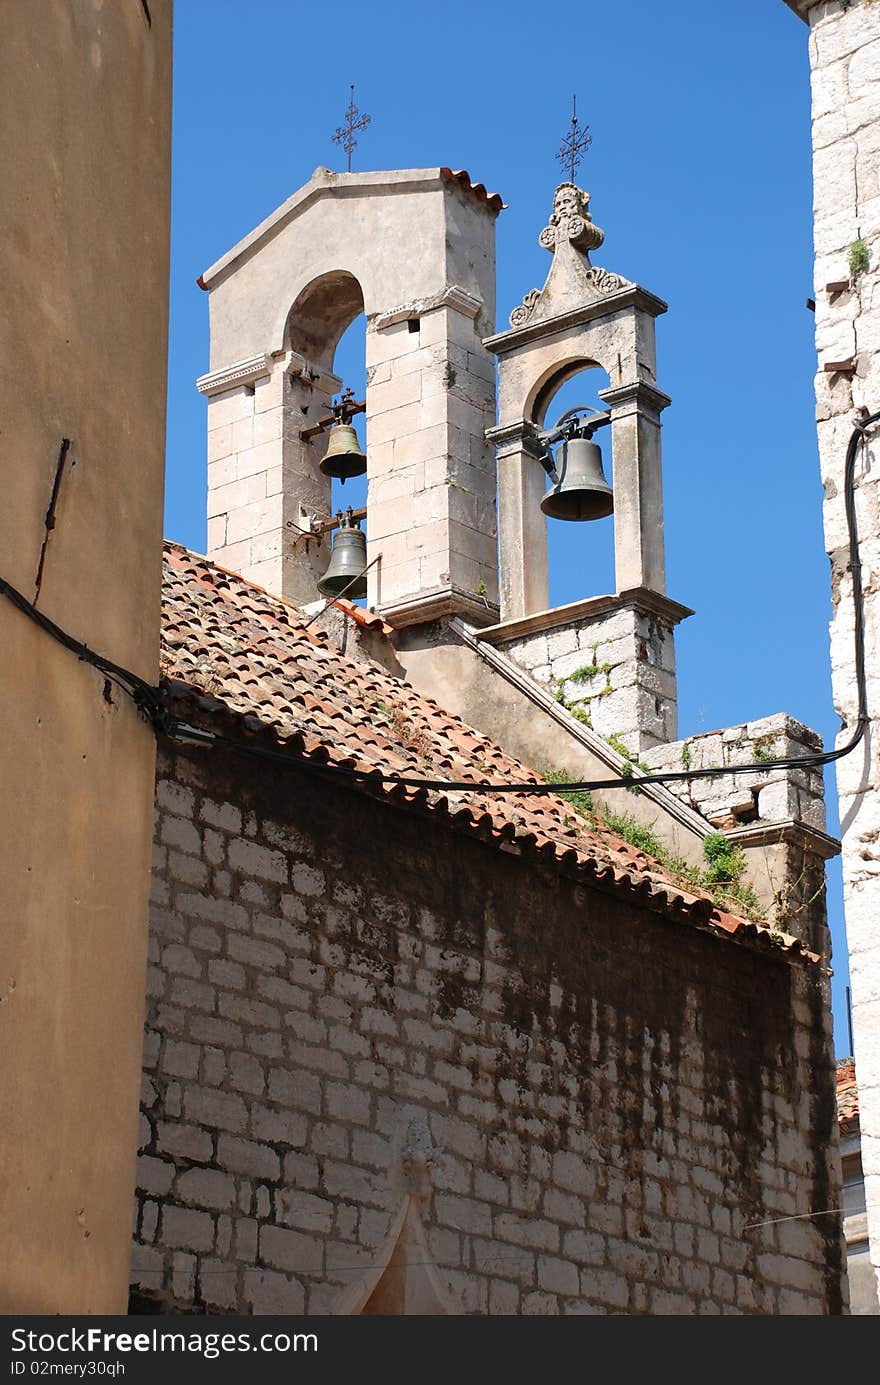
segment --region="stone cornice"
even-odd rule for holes
[[[499,604],[475,596],[455,586],[450,586],[419,594],[401,601],[388,604],[381,603],[374,608],[395,630],[448,617],[462,616],[477,625],[496,620],[499,613]]]
[[[642,310],[654,318],[664,313],[669,305],[638,285],[632,285],[604,297],[579,306],[557,316],[527,323],[483,339],[483,345],[494,355],[503,355],[512,350],[599,318],[608,317],[628,309]]]
[[[447,285],[437,294],[405,304],[377,315],[370,320],[370,327],[374,330],[380,331],[403,321],[421,317],[440,308],[447,307],[470,319],[475,319],[484,305],[481,301],[457,285]]]
[[[613,407],[632,400],[638,406],[643,403],[658,413],[671,404],[671,397],[666,394],[648,381],[638,380],[626,384],[597,391],[599,398]]]
[[[544,611],[534,613],[481,629],[476,637],[487,644],[498,645],[533,634],[550,630],[579,621],[587,622],[593,617],[599,617],[630,607],[656,616],[673,627],[686,618],[694,614],[693,610],[660,593],[653,592],[646,588],[634,588],[616,595],[603,595]]]
[[[256,380],[271,373],[272,365],[272,357],[267,352],[238,362],[226,367],[207,373],[196,380],[196,387],[200,393],[210,396],[251,383]]]
[[[331,395],[338,392],[342,385],[341,378],[315,365],[295,351],[265,353],[207,373],[195,380],[198,391],[208,397],[250,384],[272,373],[279,360],[285,373],[302,378],[307,385]]]
[[[825,833],[796,820],[788,819],[777,821],[760,821],[724,831],[725,835],[732,841],[746,848],[782,843],[794,845],[822,859],[829,859],[839,854],[841,849],[840,841]]]
[[[517,420],[509,423],[496,425],[485,431],[486,441],[496,447],[499,461],[508,454],[526,451],[537,459],[544,454],[545,448],[536,435],[537,431],[536,426],[528,420]]]

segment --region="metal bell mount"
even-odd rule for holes
[[[366,538],[350,507],[347,513],[339,511],[337,516],[338,526],[334,534],[330,563],[324,575],[316,585],[323,596],[334,599],[342,595],[351,600],[367,596],[367,580],[365,571],[367,563]]]
[[[360,447],[356,431],[351,422],[352,417],[363,407],[356,404],[353,391],[349,387],[342,395],[339,401],[331,406],[335,422],[330,429],[327,449],[318,469],[325,475],[342,481],[365,474],[367,470],[367,459]]]
[[[577,406],[563,414],[553,428],[539,435],[547,448],[542,464],[551,477],[551,486],[541,501],[541,510],[549,517],[567,521],[587,521],[601,518],[613,513],[613,491],[604,478],[601,450],[591,439],[594,430],[610,421],[610,416],[584,406]],[[560,443],[554,460],[551,449],[554,443]],[[580,416],[588,413],[597,415],[589,419]]]

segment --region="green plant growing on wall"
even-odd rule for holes
[[[754,743],[754,755],[756,762],[762,763],[772,760],[774,757],[773,750],[775,742],[775,736],[771,734],[766,734],[756,739]]]
[[[588,703],[593,699],[587,698],[580,702],[567,699],[564,692],[566,679],[559,679],[556,684],[555,695],[556,702],[560,705],[576,720],[592,729],[592,721],[587,707],[583,705],[584,702]]]
[[[581,790],[566,790],[563,786],[571,782],[570,776],[563,770],[546,770],[543,776],[546,783],[560,786],[559,795],[571,803],[578,815],[588,820],[591,825],[595,825],[595,813],[592,799],[589,792]]]
[[[484,580],[480,579],[477,585],[477,594],[482,597],[486,597],[488,590],[487,586]]]
[[[594,663],[580,667],[571,672],[568,676],[568,680],[577,683],[588,682],[599,674],[606,674],[606,679],[615,666],[607,662],[600,665]]]
[[[742,849],[718,831],[707,835],[703,843],[703,852],[707,862],[706,877],[708,883],[729,883],[737,881],[745,868],[745,859]]]
[[[625,744],[617,733],[613,733],[605,739],[612,749],[622,756],[625,762],[620,771],[620,777],[628,779],[632,779],[634,767],[646,774],[651,774],[651,767],[645,763],[634,759]],[[631,785],[627,787],[627,792],[637,795],[643,791],[635,782]]]
[[[671,853],[652,831],[653,825],[640,824],[631,814],[616,814],[604,812],[601,818],[602,825],[633,847],[651,857],[663,865],[677,882],[689,888],[703,890],[719,905],[756,921],[763,921],[765,915],[752,888],[741,881],[745,860],[741,849],[720,833],[712,833],[705,839],[703,848],[707,863],[705,868],[691,865]]]
[[[684,741],[681,752],[681,763],[683,768],[687,770],[691,768],[692,758],[691,746],[689,741]]]
[[[848,260],[851,278],[855,279],[869,268],[870,260],[869,248],[863,238],[859,237],[849,247]]]
[[[629,814],[616,814],[605,812],[602,819],[605,827],[637,850],[641,851],[668,866],[672,859],[668,851],[652,831],[652,825],[641,824]]]

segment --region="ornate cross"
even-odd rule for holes
[[[356,147],[358,142],[355,138],[355,132],[365,130],[371,121],[371,117],[360,112],[354,102],[354,84],[350,85],[350,104],[345,113],[345,124],[337,128],[332,138],[333,142],[343,147],[347,155],[347,172],[351,172],[352,151]]]
[[[573,95],[572,114],[569,132],[565,136],[559,151],[556,157],[564,169],[568,166],[568,181],[574,183],[576,171],[592,141],[588,126],[581,127],[576,113],[576,95]]]

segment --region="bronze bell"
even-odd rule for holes
[[[552,518],[569,521],[595,520],[611,514],[613,510],[613,493],[603,474],[601,451],[598,445],[581,435],[563,441],[557,453],[557,480],[546,493],[540,504],[544,514]]]
[[[355,428],[349,423],[338,422],[330,430],[327,450],[319,466],[322,474],[342,480],[365,474],[367,470],[367,458],[360,448]]]
[[[352,518],[350,510],[348,515],[339,514],[339,526],[334,536],[330,563],[324,575],[317,584],[319,592],[332,599],[343,595],[350,600],[365,597],[367,593],[367,581],[365,571],[367,561],[366,538],[357,521]]]

